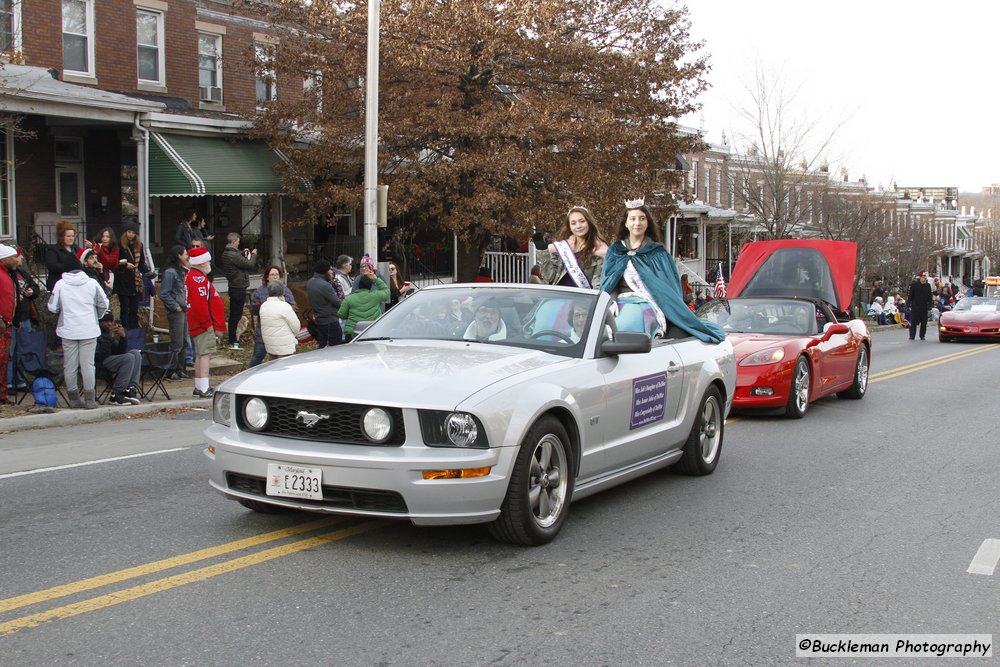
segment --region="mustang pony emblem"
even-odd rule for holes
[[[296,421],[301,424],[309,428],[313,427],[318,421],[329,419],[329,414],[318,414],[305,411],[299,411],[296,416]]]

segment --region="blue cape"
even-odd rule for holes
[[[621,280],[630,258],[656,303],[662,311],[668,323],[676,326],[705,342],[719,343],[726,339],[725,332],[717,325],[700,320],[684,303],[679,278],[673,257],[659,243],[644,243],[631,258],[622,243],[616,242],[609,246],[605,259],[601,287],[602,291],[613,293]]]

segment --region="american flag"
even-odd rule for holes
[[[714,288],[714,298],[726,298],[726,288],[721,261],[718,265],[716,280]]]

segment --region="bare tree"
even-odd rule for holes
[[[758,63],[753,82],[746,86],[748,102],[736,110],[746,130],[734,132],[736,153],[730,167],[730,176],[735,180],[734,188],[746,211],[759,219],[764,238],[774,239],[798,236],[816,211],[815,201],[810,201],[810,192],[825,192],[828,176],[827,157],[837,130],[843,125],[843,120],[825,133],[797,107],[797,91],[788,89],[782,76],[768,74]]]

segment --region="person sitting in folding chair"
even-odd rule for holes
[[[95,356],[95,364],[107,370],[111,375],[112,388],[109,402],[114,405],[140,404],[139,390],[142,368],[141,350],[135,349],[128,350],[126,333],[121,324],[114,322],[112,314],[108,312],[100,320],[101,334],[98,339]]]

